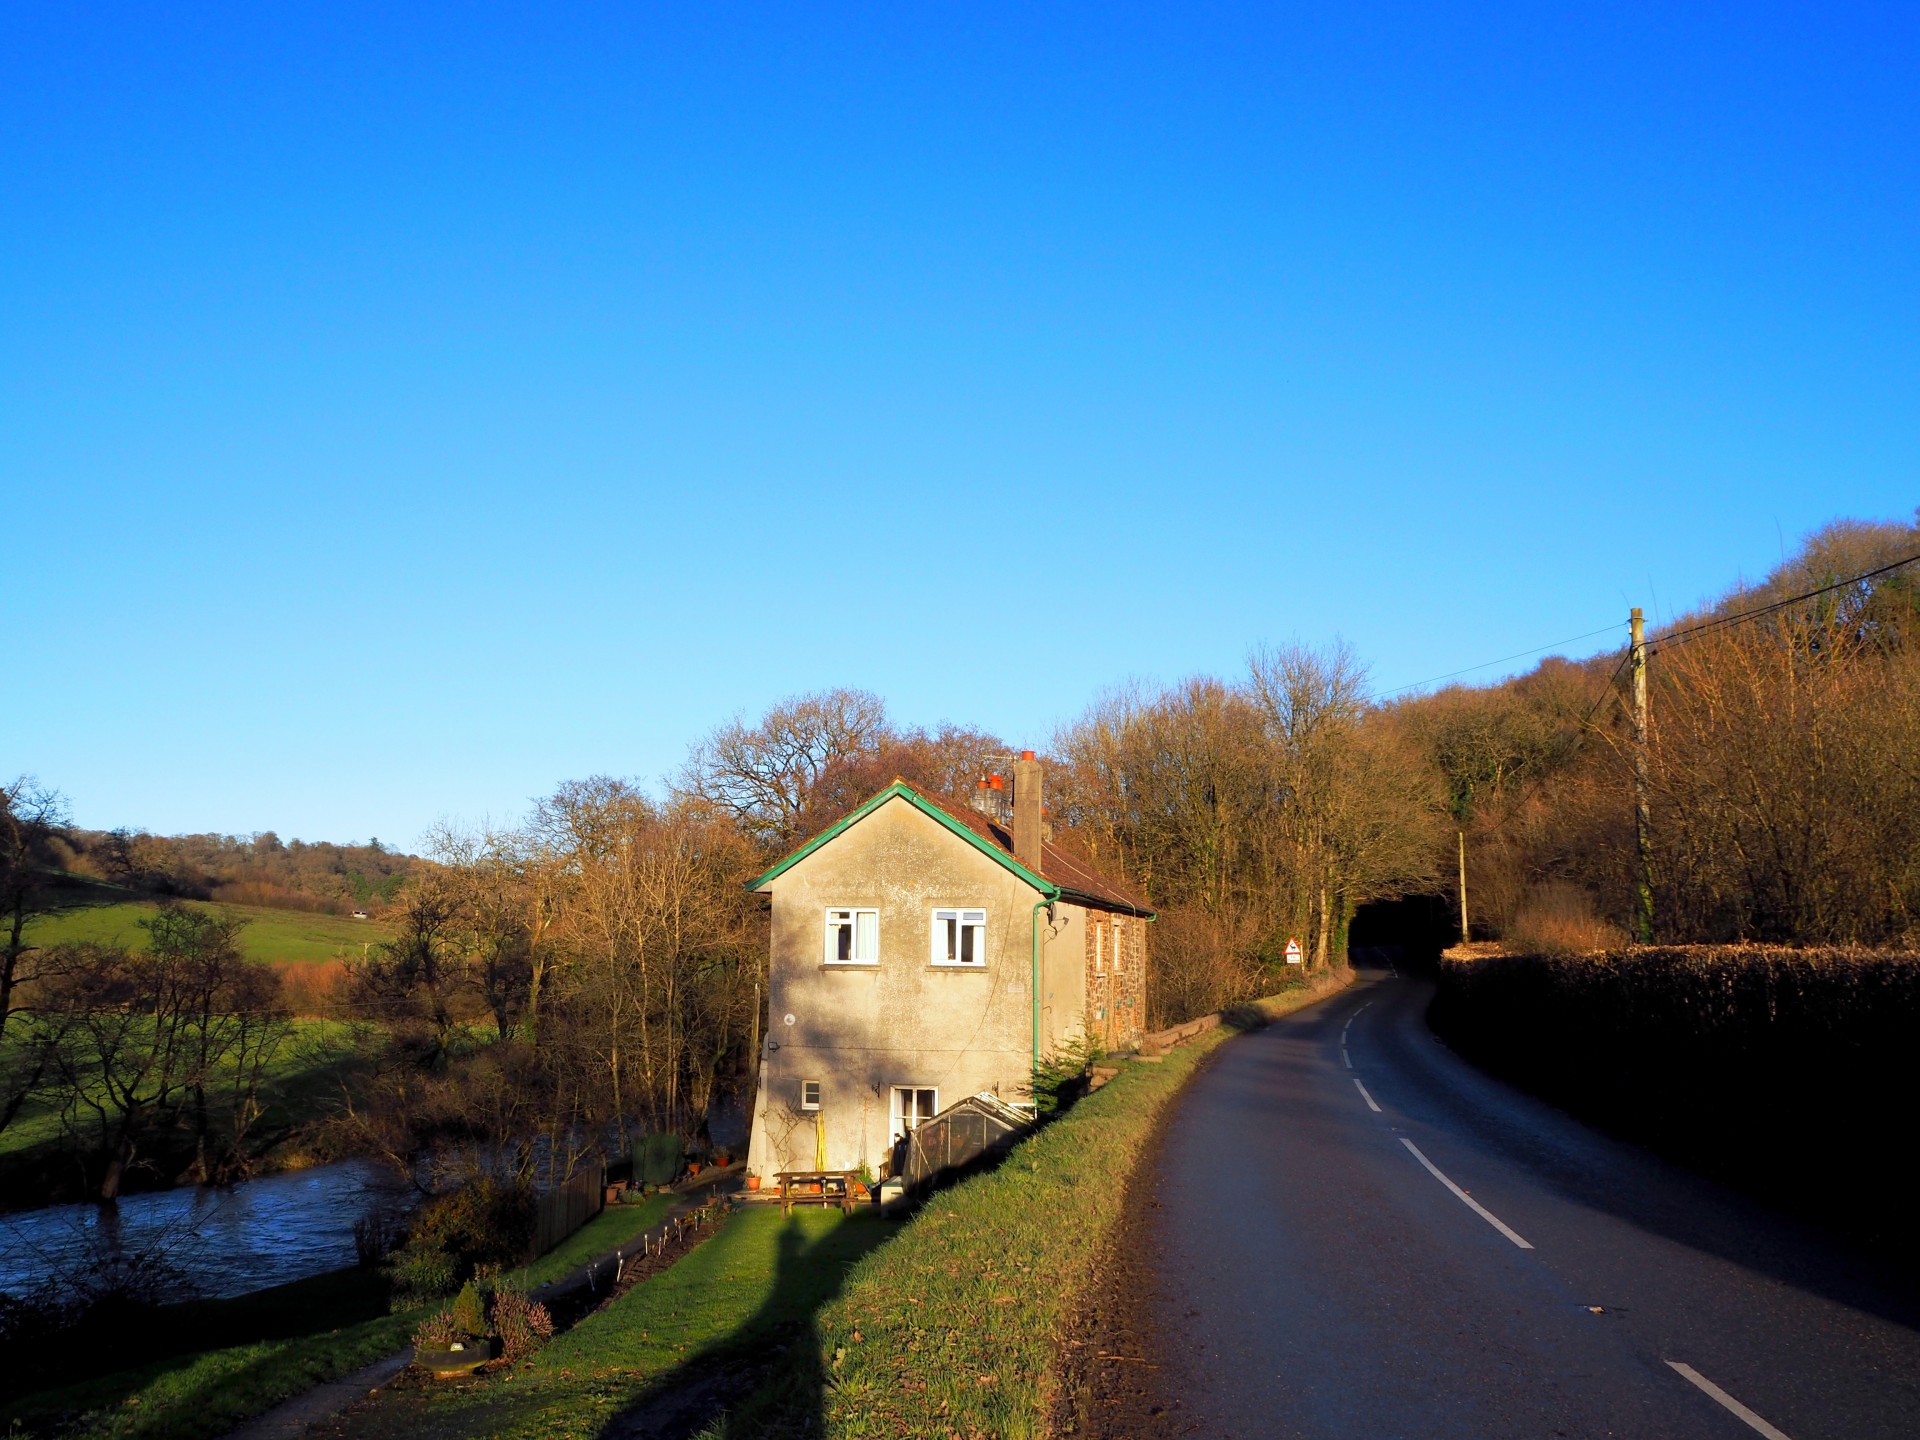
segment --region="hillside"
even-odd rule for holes
[[[392,939],[393,927],[379,920],[359,920],[306,911],[185,900],[188,906],[245,920],[240,942],[249,958],[277,965],[302,965],[361,957],[366,946]],[[134,949],[145,949],[146,933],[139,923],[156,913],[159,901],[116,897],[101,886],[103,898],[33,920],[26,931],[29,943],[44,947],[75,941],[118,943]]]

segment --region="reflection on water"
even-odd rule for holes
[[[201,1295],[224,1298],[355,1264],[353,1224],[370,1204],[402,1202],[390,1174],[370,1161],[351,1160],[307,1170],[248,1181],[228,1188],[194,1187],[124,1196],[114,1208],[79,1203],[0,1215],[0,1291],[19,1293],[48,1278],[81,1273],[104,1256],[161,1247],[170,1262],[193,1277]]]

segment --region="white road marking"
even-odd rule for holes
[[[1401,1142],[1426,1169],[1458,1198],[1519,1248],[1529,1250],[1534,1248],[1531,1244],[1476,1201],[1435,1166],[1410,1139],[1403,1137]]]
[[[1343,1064],[1350,1070],[1353,1068],[1349,1053],[1346,1047],[1342,1046],[1342,1052]]]
[[[1787,1435],[1686,1364],[1667,1360],[1669,1367],[1768,1440],[1791,1440]]]
[[[1354,1083],[1368,1106],[1375,1113],[1382,1113],[1381,1108],[1374,1100],[1362,1082],[1356,1076]]]

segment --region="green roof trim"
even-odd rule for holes
[[[890,800],[899,797],[1052,900],[1060,899],[1064,888],[1045,879],[920,795],[904,782],[896,781],[829,828],[790,854],[745,887],[750,891],[757,891]]]

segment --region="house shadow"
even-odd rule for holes
[[[811,1238],[796,1220],[785,1221],[777,1241],[773,1286],[761,1304],[733,1333],[657,1380],[640,1398],[610,1419],[600,1432],[601,1440],[744,1440],[748,1437],[818,1436],[824,1429],[827,1370],[821,1351],[819,1314],[840,1295],[853,1262],[894,1235],[896,1223],[876,1215],[859,1215]]]

